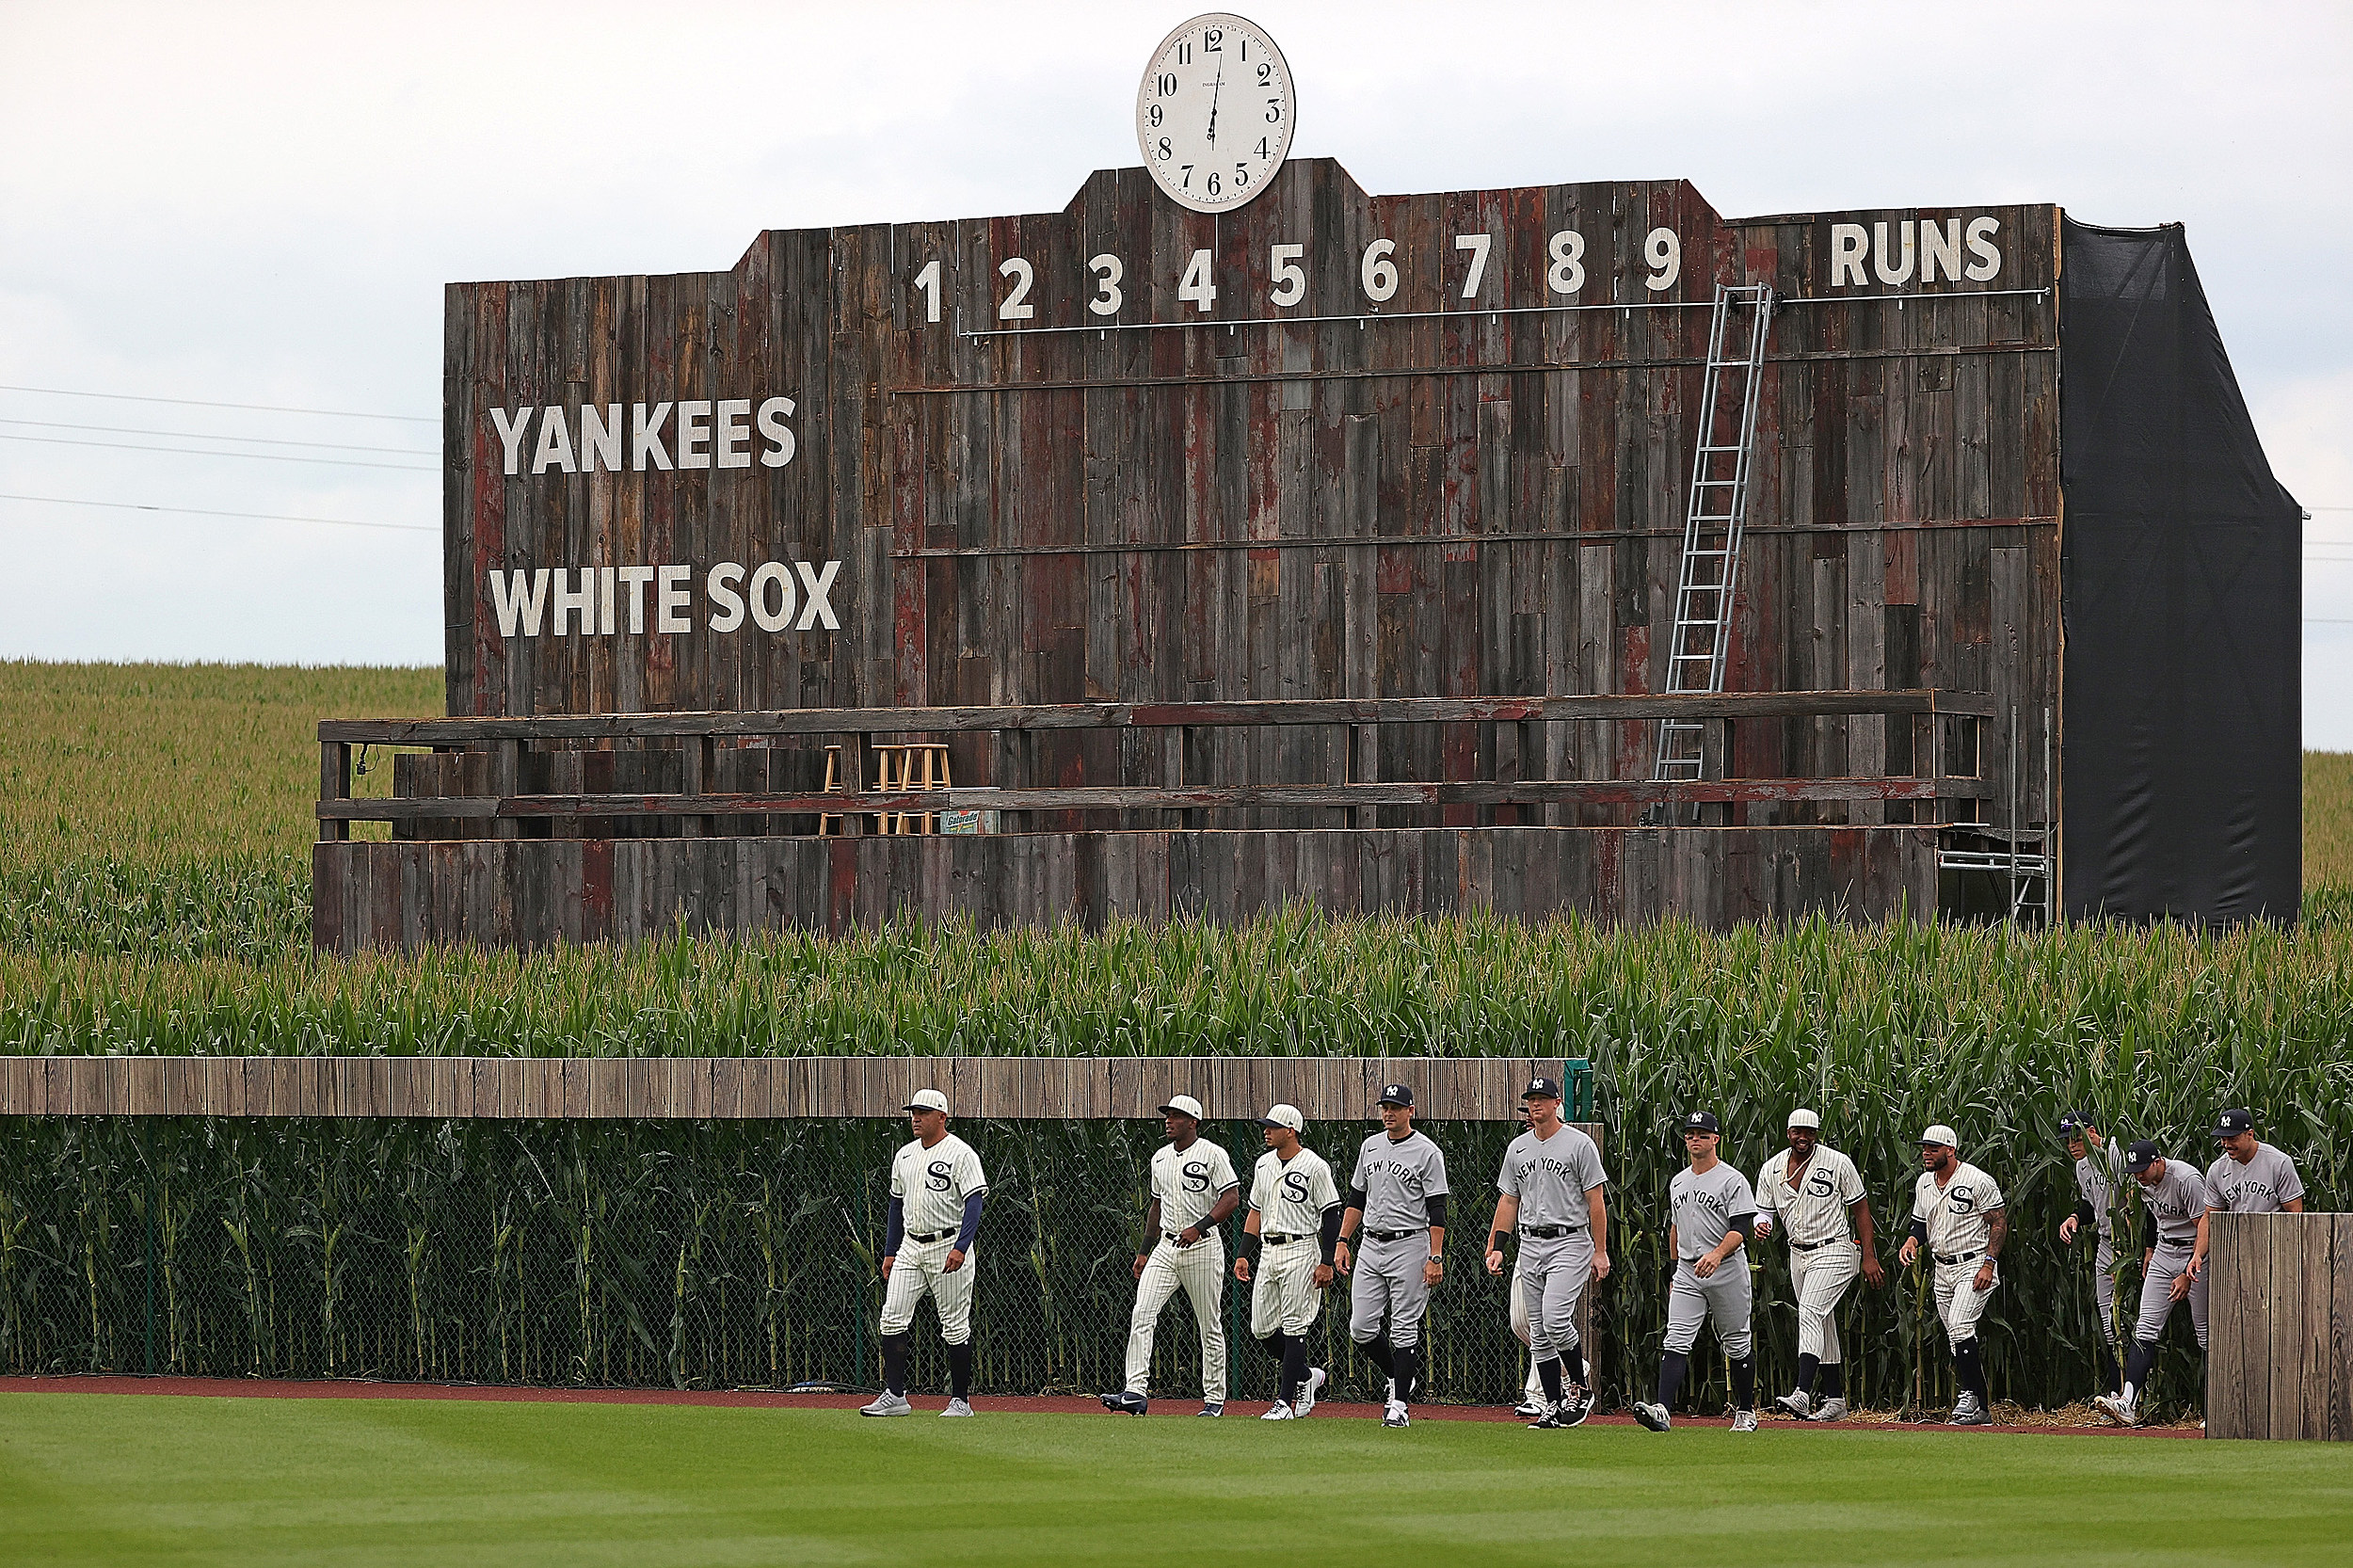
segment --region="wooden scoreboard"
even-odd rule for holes
[[[763,232],[727,272],[452,284],[445,312],[447,721],[328,727],[319,939],[331,946],[628,936],[673,923],[834,925],[914,910],[999,920],[1241,916],[1294,896],[1339,909],[1465,907],[1724,921],[1819,908],[1865,918],[1956,906],[1962,867],[2007,856],[2005,889],[2055,888],[2062,669],[2061,212],[2026,204],[1722,218],[1686,181],[1597,182],[1420,195],[1369,196],[1332,159],[1289,159],[1257,132],[1291,120],[1289,67],[1254,28],[1216,100],[1230,156],[1203,150],[1193,90],[1215,17],[1172,33],[1137,99],[1142,168],[1096,171],[1061,213]],[[1670,667],[1720,288],[1771,290],[1719,696],[1692,696]],[[1003,831],[966,837],[882,832],[891,746],[937,748],[950,804]],[[395,803],[344,802],[336,748],[382,740],[437,747],[401,761]],[[1657,723],[1681,714],[1708,727],[1708,762],[1696,783],[1658,781]],[[350,841],[344,822],[392,815],[393,843]]]

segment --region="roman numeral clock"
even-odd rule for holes
[[[1240,208],[1267,186],[1287,157],[1295,120],[1295,88],[1284,56],[1264,29],[1237,15],[1214,12],[1193,17],[1169,34],[1156,52],[1141,82],[1137,102],[1137,134],[1145,165],[1161,189],[1177,203],[1197,212],[1213,213]]]

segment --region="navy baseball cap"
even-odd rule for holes
[[[2250,1109],[2235,1108],[2221,1112],[2213,1134],[2217,1140],[2253,1131],[2254,1122]]]
[[[2089,1111],[2073,1111],[2063,1114],[2057,1125],[2061,1137],[2073,1137],[2095,1127],[2094,1119]]]
[[[1562,1097],[1558,1082],[1547,1077],[1538,1077],[1531,1080],[1520,1097],[1523,1101],[1535,1098],[1547,1098],[1559,1100]]]
[[[2153,1141],[2143,1140],[2132,1144],[2127,1150],[2127,1162],[2129,1170],[2136,1174],[2145,1172],[2153,1162],[2160,1157],[2160,1151]]]
[[[1415,1102],[1412,1089],[1407,1085],[1392,1083],[1384,1087],[1377,1103],[1382,1106],[1411,1108]]]
[[[1719,1133],[1721,1129],[1716,1116],[1711,1112],[1704,1111],[1692,1111],[1685,1116],[1682,1123],[1682,1131],[1686,1133]]]

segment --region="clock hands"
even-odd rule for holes
[[[1209,118],[1207,135],[1207,140],[1209,147],[1214,151],[1215,139],[1215,128],[1217,118],[1219,98],[1222,92],[1223,61],[1221,57],[1216,77],[1213,83],[1212,111]]]

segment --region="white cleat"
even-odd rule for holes
[[[1294,1410],[1290,1404],[1278,1401],[1260,1416],[1261,1420],[1289,1420],[1297,1418]]]
[[[1520,1418],[1532,1420],[1545,1415],[1547,1407],[1542,1400],[1531,1398],[1523,1400],[1515,1409],[1514,1415]]]
[[[1963,1392],[1959,1397],[1946,1424],[1964,1426],[1989,1425],[1990,1418],[1974,1393]]]
[[[1730,1430],[1735,1433],[1758,1432],[1758,1417],[1755,1410],[1742,1410],[1735,1413]]]
[[[946,1417],[969,1417],[975,1415],[968,1400],[960,1397],[952,1399],[941,1414]]]
[[[1632,1411],[1640,1424],[1651,1431],[1661,1432],[1669,1431],[1672,1423],[1670,1412],[1663,1405],[1647,1401],[1634,1401]]]
[[[1320,1392],[1328,1379],[1325,1369],[1319,1368],[1311,1368],[1306,1381],[1302,1387],[1295,1405],[1296,1415],[1302,1418],[1309,1415],[1317,1402]]]
[[[1809,1419],[1812,1408],[1812,1400],[1809,1393],[1800,1390],[1779,1397],[1772,1403],[1782,1413],[1798,1419]]]
[[[910,1416],[914,1409],[904,1397],[885,1390],[870,1404],[860,1409],[859,1414],[864,1416],[882,1417]]]
[[[2137,1400],[2125,1398],[2120,1395],[2100,1395],[2093,1400],[2094,1406],[2114,1425],[2128,1429],[2137,1425]]]
[[[1387,1402],[1383,1419],[1384,1428],[1397,1429],[1409,1427],[1411,1423],[1408,1409],[1402,1402],[1392,1400]]]
[[[1833,1398],[1825,1400],[1806,1417],[1811,1422],[1833,1422],[1844,1418],[1847,1414],[1847,1405],[1843,1398]]]

